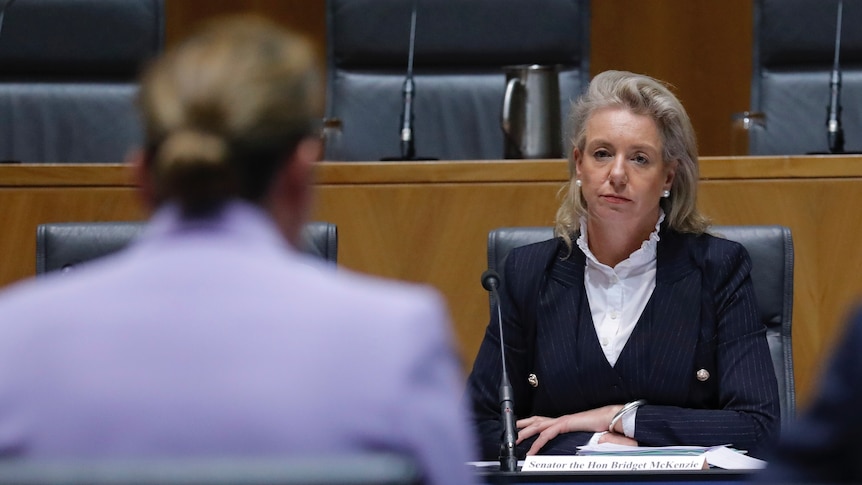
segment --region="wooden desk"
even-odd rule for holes
[[[517,161],[322,163],[318,173],[318,194],[314,218],[339,225],[339,263],[346,268],[436,286],[448,300],[466,370],[471,365],[488,320],[488,299],[478,280],[486,265],[486,242],[488,230],[502,226],[553,224],[558,189],[568,176],[564,160]],[[813,390],[821,362],[838,335],[846,312],[862,292],[862,278],[857,274],[862,265],[862,177],[862,157],[809,156],[778,157],[704,158],[701,162],[701,208],[719,224],[781,224],[791,228],[795,243],[794,338],[795,369],[799,403],[804,405]],[[0,286],[35,274],[35,225],[44,222],[87,220],[128,220],[145,218],[125,168],[119,165],[0,165],[0,219],[4,224],[0,239],[0,254],[6,255],[0,269]]]

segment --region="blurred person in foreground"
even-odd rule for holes
[[[843,335],[818,383],[818,391],[804,413],[783,433],[774,456],[769,457],[767,468],[759,477],[765,483],[862,483],[862,465],[859,461],[862,456],[862,415],[858,409],[862,399],[862,307],[856,309],[846,326]]]
[[[661,83],[647,76],[610,70],[596,76],[571,111],[570,181],[556,219],[555,239],[517,248],[508,253],[500,295],[508,373],[513,386],[518,433],[517,454],[575,454],[579,445],[608,442],[643,446],[731,444],[758,456],[778,438],[780,413],[777,383],[763,325],[757,313],[749,255],[740,244],[707,234],[708,220],[697,211],[698,165],[694,130],[680,101]],[[494,311],[468,382],[484,459],[493,459],[499,454],[501,430],[498,388],[501,379],[500,344],[497,315]]]
[[[466,409],[460,400],[462,382],[445,305],[434,290],[337,271],[297,250],[312,198],[312,174],[322,148],[314,130],[322,99],[316,63],[308,43],[261,18],[237,17],[214,22],[149,66],[142,79],[140,97],[147,145],[133,160],[143,198],[155,210],[142,237],[126,251],[90,264],[71,275],[53,276],[15,286],[0,296],[0,454],[32,458],[264,456],[347,453],[362,450],[392,450],[416,459],[429,484],[471,483],[465,462],[474,458]]]

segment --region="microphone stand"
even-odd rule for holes
[[[497,290],[500,280],[499,276],[494,270],[487,270],[482,276],[482,284],[485,289],[491,292],[496,304],[498,319],[502,368],[501,382],[499,388],[499,395],[501,410],[501,422],[503,430],[501,440],[500,457],[500,471],[509,472],[517,472],[517,458],[515,452],[515,446],[517,435],[514,412],[514,393],[507,372],[503,336],[502,318],[499,294]]]
[[[839,61],[841,39],[842,21],[843,0],[839,0],[837,14],[837,24],[833,67],[830,78],[830,101],[827,110],[827,127],[828,147],[829,153],[834,154],[844,153],[844,136],[843,129],[841,125],[841,113],[842,109],[840,104],[841,78],[841,73]]]
[[[400,157],[386,157],[381,160],[384,161],[436,160],[433,158],[417,158],[415,154],[413,101],[415,90],[415,85],[413,77],[413,72],[415,45],[415,37],[417,13],[417,6],[418,0],[414,0],[412,7],[407,73],[402,88],[402,98],[403,102],[402,107],[400,137],[401,153]]]
[[[413,76],[413,71],[415,44],[415,33],[417,10],[416,5],[418,0],[414,0],[411,18],[410,36],[408,58],[408,68],[406,77],[402,87],[403,103],[403,108],[401,120],[401,156],[405,159],[412,159],[415,155],[415,150],[413,134],[413,111],[412,106],[415,87]]]

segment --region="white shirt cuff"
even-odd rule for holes
[[[595,445],[599,444],[599,438],[607,432],[598,432],[593,435],[587,444],[588,445]]]
[[[635,432],[635,424],[637,409],[632,410],[632,411],[625,413],[621,420],[622,422],[622,427],[624,435],[630,438],[634,438]]]

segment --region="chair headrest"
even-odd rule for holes
[[[837,21],[837,1],[811,0],[759,0],[756,12],[756,45],[759,44],[759,63],[766,67],[774,68],[790,66],[797,70],[801,68],[829,67],[833,64]],[[856,28],[856,23],[862,16],[862,5],[858,2],[844,2],[842,14],[841,46],[840,57],[842,64],[862,62],[862,30]]]
[[[32,77],[119,78],[134,78],[143,62],[162,50],[164,38],[163,0],[18,0],[8,5],[5,11],[0,39],[0,71],[4,78]]]
[[[418,2],[415,41],[415,63],[416,67],[453,66],[498,66],[510,64],[549,64],[580,65],[584,44],[589,42],[589,3],[569,0],[472,0],[423,2]],[[356,0],[344,1],[330,0],[330,33],[335,37],[329,41],[335,48],[333,55],[336,66],[343,68],[365,66],[406,68],[412,2],[401,0]]]

